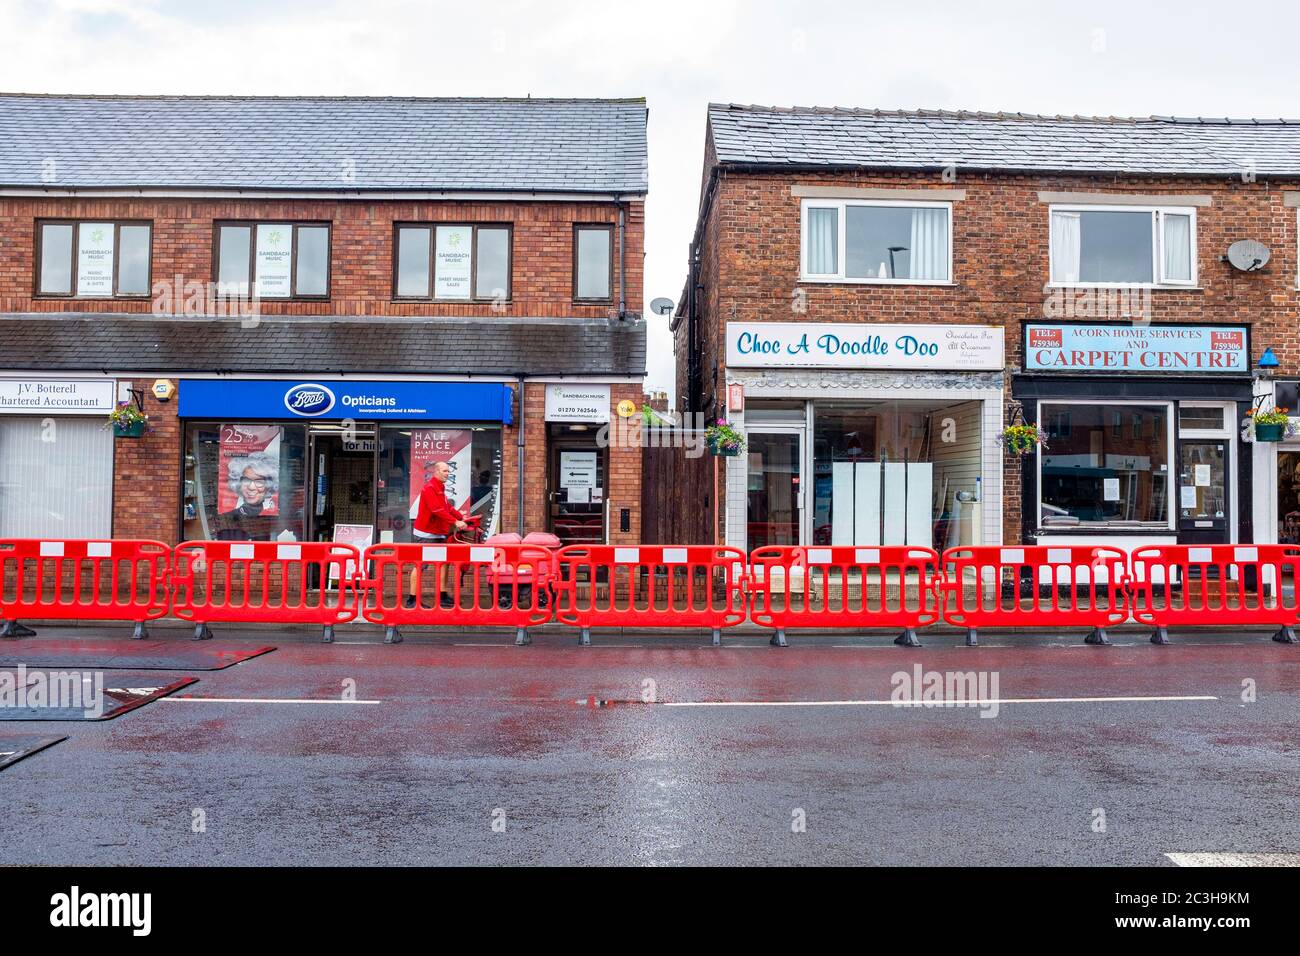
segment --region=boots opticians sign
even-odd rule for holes
[[[1001,370],[1004,362],[1002,329],[990,326],[859,323],[810,324],[800,323],[727,323],[727,364],[732,367],[815,367],[853,369]]]
[[[1249,372],[1247,328],[1197,325],[1155,326],[1056,324],[1030,324],[1025,325],[1025,366],[1028,371],[1178,374],[1245,374]]]

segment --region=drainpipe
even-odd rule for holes
[[[620,200],[618,204],[619,213],[618,218],[619,287],[619,309],[618,316],[619,320],[625,320],[627,315],[626,296],[625,257],[625,236],[626,226],[625,222],[626,210],[625,203]]]
[[[525,519],[524,515],[525,499],[525,427],[526,423],[525,410],[525,388],[524,373],[517,373],[519,400],[519,420],[517,430],[517,467],[518,505],[517,509],[518,519],[518,533],[521,538],[525,535]]]

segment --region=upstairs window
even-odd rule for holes
[[[151,289],[151,224],[147,222],[121,221],[48,221],[38,223],[37,272],[37,290],[40,295],[94,298],[149,296]]]
[[[951,282],[951,203],[916,203],[896,201],[808,200],[803,203],[802,244],[802,276],[805,280],[895,283],[938,284]]]
[[[1195,258],[1195,210],[1191,208],[1121,207],[1113,208],[1083,207],[1052,207],[1050,213],[1051,283],[1061,285],[1111,285],[1194,286],[1196,281]]]
[[[613,228],[606,225],[578,225],[574,231],[574,274],[573,278],[574,300],[579,301],[607,302],[612,299],[613,247]]]
[[[215,276],[223,292],[246,296],[250,294],[260,299],[325,299],[329,297],[330,279],[330,226],[325,224],[263,223],[220,223],[217,227]]]
[[[394,264],[394,298],[466,302],[507,301],[511,297],[512,231],[509,225],[443,224],[399,225],[396,229]]]

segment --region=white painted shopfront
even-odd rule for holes
[[[727,326],[728,417],[747,437],[745,454],[726,460],[726,544],[748,550],[767,545],[911,545],[941,549],[949,546],[1002,543],[1002,456],[994,440],[1002,425],[1004,349],[1003,330],[990,326],[862,323],[731,323]]]

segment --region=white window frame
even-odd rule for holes
[[[1049,254],[1048,287],[1056,288],[1109,288],[1198,289],[1198,255],[1196,207],[1183,206],[1137,205],[1096,203],[1092,204],[1049,204],[1048,224]],[[1152,273],[1156,282],[1093,282],[1083,281],[1072,283],[1052,281],[1056,253],[1052,236],[1052,216],[1057,212],[1143,212],[1151,215],[1152,229]],[[1164,215],[1190,215],[1190,280],[1165,280],[1163,251],[1164,237]]]
[[[1185,427],[1179,426],[1179,437],[1187,439],[1230,439],[1234,436],[1233,415],[1235,411],[1235,403],[1228,402],[1188,400],[1178,402],[1179,411],[1186,408],[1214,409],[1221,413],[1222,419],[1221,427],[1208,429]]]
[[[1167,451],[1169,458],[1165,463],[1167,519],[1164,528],[1171,532],[1177,532],[1176,510],[1172,505],[1176,473],[1173,467],[1178,449],[1176,411],[1175,403],[1171,401],[1131,399],[1118,400],[1066,399],[1039,399],[1036,406],[1036,422],[1043,424],[1043,406],[1075,405],[1088,407],[1103,406],[1114,406],[1131,408],[1136,406],[1153,407],[1162,405],[1166,407]],[[1135,533],[1154,532],[1159,526],[1153,523],[1134,526],[1115,526],[1102,523],[1081,523],[1076,526],[1043,528],[1042,522],[1043,452],[1036,454],[1035,527],[1042,534],[1064,536],[1111,530]]]
[[[953,203],[942,201],[827,199],[818,198],[806,198],[801,201],[800,282],[885,285],[916,285],[947,286],[955,284],[953,280]],[[869,207],[941,208],[946,211],[948,241],[947,246],[947,279],[910,279],[867,277],[846,277],[847,246],[847,207]],[[808,268],[808,211],[814,208],[823,209],[832,208],[837,210],[838,244],[837,272],[833,274],[811,273]]]

